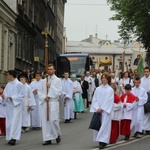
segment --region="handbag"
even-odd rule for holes
[[[101,113],[94,112],[94,113],[91,120],[90,124],[89,129],[91,129],[99,131],[99,130],[101,126],[101,116],[102,118]]]

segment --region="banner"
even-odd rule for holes
[[[145,58],[145,51],[139,51],[133,50],[132,58],[131,63],[131,68],[133,72],[135,69],[138,69],[138,73],[140,77],[141,76],[143,75],[143,71],[145,63],[144,64],[145,60],[144,62]]]

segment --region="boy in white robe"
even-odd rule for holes
[[[112,88],[109,85],[111,81],[111,78],[107,75],[109,74],[104,73],[101,77],[102,81],[102,85],[96,88],[92,101],[90,112],[97,112],[102,114],[101,126],[99,131],[94,130],[94,141],[98,141],[99,143],[99,149],[103,149],[109,143],[111,130],[111,115],[114,102],[114,92]]]
[[[17,77],[16,79],[17,74],[15,70],[9,70],[7,74],[7,78],[9,82],[7,84],[4,90],[4,99],[6,102],[6,140],[9,140],[8,144],[13,145],[17,144],[16,143],[16,140],[20,140],[21,133],[22,119],[22,105],[24,97],[24,88],[22,83],[18,81]]]
[[[41,74],[41,72],[37,72],[35,76],[36,80],[32,81],[30,85],[32,92],[33,92],[36,104],[33,108],[33,111],[31,113],[31,124],[32,128],[37,130],[41,128],[41,121],[42,123],[41,115],[41,111],[39,103],[39,99],[38,92],[37,92],[41,87],[43,80]]]
[[[142,127],[144,112],[144,105],[147,101],[148,96],[147,95],[146,90],[144,89],[140,86],[141,82],[139,77],[135,77],[134,80],[134,82],[135,86],[133,87],[131,92],[137,97],[137,102],[136,100],[135,105],[133,109],[132,119],[131,126],[131,132],[135,134],[133,135],[138,138],[142,137],[141,132],[142,134]]]
[[[57,144],[61,142],[61,138],[60,137],[61,135],[59,123],[60,118],[59,117],[59,99],[61,95],[62,91],[62,88],[61,81],[55,74],[55,69],[53,64],[50,64],[48,67],[48,83],[45,78],[42,85],[40,89],[38,90],[38,94],[40,102],[42,114],[42,125],[43,141],[44,141],[43,145],[47,145],[51,144],[51,141],[55,139]]]
[[[132,89],[130,84],[126,84],[125,87],[125,93],[120,97],[122,104],[122,115],[120,125],[120,134],[125,136],[124,140],[127,140],[125,141],[129,140],[131,132],[130,125],[131,127],[132,115],[134,106],[134,102],[138,99],[131,93],[131,89]]]
[[[30,126],[31,126],[31,120],[30,111],[34,110],[33,109],[33,105],[34,106],[36,105],[33,93],[30,86],[26,83],[26,79],[27,80],[25,76],[20,76],[19,78],[21,83],[23,83],[24,89],[25,94],[24,94],[25,96],[23,101],[22,116],[22,132],[24,132],[28,131]]]
[[[73,107],[73,85],[72,81],[67,77],[69,77],[69,73],[68,72],[64,72],[64,77],[65,77],[62,81],[62,99],[64,106],[64,115],[65,123],[71,122],[69,121],[74,118]]]

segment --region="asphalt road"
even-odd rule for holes
[[[16,142],[18,143],[14,146],[11,146],[6,143],[5,137],[0,137],[0,150],[98,150],[98,143],[94,143],[93,140],[93,136],[92,131],[88,129],[89,123],[92,116],[92,114],[87,111],[84,113],[78,114],[78,118],[76,120],[72,120],[71,123],[65,123],[64,124],[63,119],[60,124],[62,135],[62,140],[60,144],[56,144],[56,141],[54,140],[51,145],[45,146],[42,145],[43,141],[42,140],[42,134],[41,130],[37,131],[38,130],[31,130],[25,133],[22,133],[21,140]],[[132,138],[127,142],[126,143],[120,135],[118,142],[117,143],[108,145],[105,149],[108,150],[150,150],[150,136],[144,136],[140,139],[136,139]]]

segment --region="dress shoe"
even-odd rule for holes
[[[124,140],[127,141],[128,141],[130,136],[125,136]]]
[[[12,138],[11,145],[16,145],[16,141],[17,140],[13,139]]]
[[[56,137],[56,143],[60,143],[61,141],[61,139],[59,135],[57,139]]]
[[[99,149],[104,149],[105,148],[107,144],[102,142],[99,142]]]
[[[11,139],[8,143],[10,145],[16,145],[16,140],[15,139]]]
[[[69,123],[70,121],[70,119],[66,119],[65,122],[65,123]]]
[[[42,144],[44,145],[50,145],[51,144],[51,140],[47,141],[44,141],[46,142]]]

